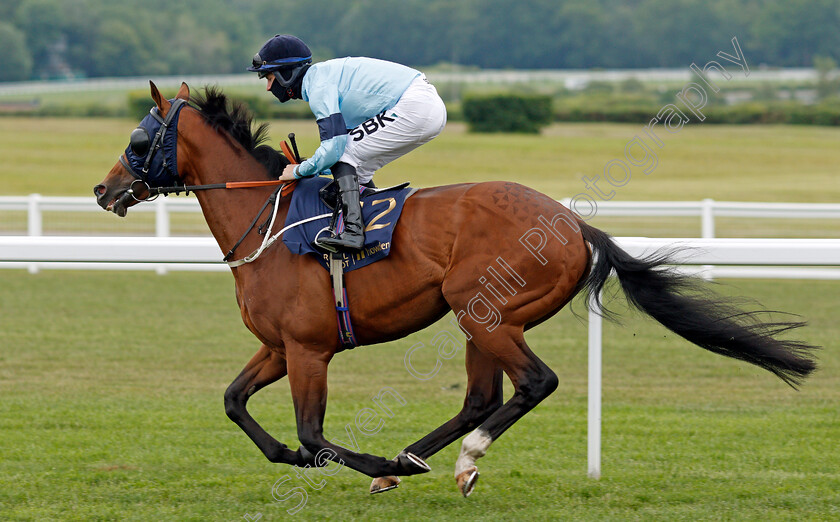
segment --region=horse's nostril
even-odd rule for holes
[[[100,184],[100,185],[95,186],[93,190],[95,195],[98,197],[102,195],[106,192],[106,188],[104,185]]]

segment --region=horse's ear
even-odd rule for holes
[[[159,109],[162,116],[165,116],[171,105],[171,103],[163,97],[158,89],[154,83],[150,80],[150,85],[151,95],[156,104]]]
[[[182,82],[181,86],[176,96],[177,99],[182,99],[188,101],[190,97],[190,90],[188,86],[185,82]]]

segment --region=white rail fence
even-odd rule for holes
[[[65,197],[43,196],[39,194],[31,194],[27,196],[0,196],[0,212],[27,212],[27,236],[43,236],[44,212],[93,213],[103,213],[93,197]],[[201,210],[197,200],[193,198],[159,198],[153,202],[132,207],[131,212],[155,213],[155,236],[160,237],[167,237],[171,235],[170,219],[171,213],[200,213]]]
[[[227,265],[221,262],[222,253],[214,239],[209,237],[72,237],[0,236],[0,267],[31,268],[33,262],[43,268],[142,269],[152,267],[167,270],[228,270]],[[703,267],[713,264],[716,277],[731,275],[745,276],[743,272],[721,272],[747,266],[752,276],[776,278],[800,277],[800,270],[808,269],[821,271],[807,277],[837,278],[840,265],[840,239],[725,239],[617,238],[618,244],[633,256],[643,256],[659,249],[680,246],[690,247],[675,254],[674,259],[678,263]],[[601,318],[594,309],[589,315],[588,442],[588,476],[598,479],[601,474],[601,453],[602,331]]]
[[[620,246],[633,256],[641,257],[662,249],[684,246],[689,248],[675,253],[671,259],[688,269],[703,272],[712,271],[715,277],[755,277],[781,279],[794,278],[840,279],[840,239],[725,239],[617,238]],[[593,478],[601,478],[601,422],[602,362],[602,319],[598,312],[597,306],[592,304],[588,316],[588,475]]]
[[[671,69],[655,68],[651,69],[613,69],[596,71],[567,69],[561,70],[498,70],[488,69],[476,71],[424,71],[433,83],[503,83],[563,82],[570,88],[579,88],[593,81],[617,82],[632,78],[659,81],[686,82],[692,75],[692,71],[684,68]],[[194,87],[211,84],[227,87],[232,86],[260,87],[253,74],[241,73],[222,75],[101,78],[0,83],[0,96],[45,94],[115,90],[134,90],[147,89],[150,78],[161,88],[177,89],[183,81]],[[778,81],[816,81],[819,73],[813,68],[776,68],[764,70],[751,69],[749,77],[742,80],[747,82]]]
[[[617,238],[620,246],[635,256],[643,256],[662,248],[690,247],[676,254],[674,261],[708,277],[739,277],[840,279],[840,239],[715,239],[715,217],[806,219],[840,219],[840,204],[757,203],[719,202],[707,199],[699,202],[603,202],[598,205],[598,216],[625,216],[700,217],[703,238]],[[227,271],[227,265],[221,262],[222,253],[212,237],[170,237],[170,212],[201,212],[195,199],[159,199],[152,204],[135,206],[133,212],[154,212],[156,216],[156,237],[43,236],[43,211],[77,212],[101,212],[93,198],[43,197],[35,194],[22,197],[0,197],[0,211],[26,211],[28,216],[27,236],[0,236],[0,268],[26,268],[33,273],[43,268],[119,270],[157,270],[159,274],[174,270]],[[589,313],[588,476],[598,478],[601,473],[601,392],[602,330],[601,317],[594,311]]]
[[[797,219],[840,219],[840,204],[736,202],[725,202],[705,199],[701,201],[671,201],[637,202],[603,201],[598,203],[597,216],[650,217],[700,217],[702,238],[715,238],[715,217]],[[0,196],[0,211],[27,211],[27,234],[31,236],[43,236],[43,213],[52,211],[71,212],[102,212],[92,197],[54,197],[32,194],[28,196]],[[199,213],[200,208],[195,198],[160,198],[152,203],[133,206],[131,212],[155,213],[155,234],[159,237],[171,236],[170,217],[171,213]],[[561,199],[561,203],[568,205],[570,199]]]

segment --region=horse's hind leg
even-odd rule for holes
[[[455,466],[455,479],[462,494],[467,497],[472,491],[477,475],[476,460],[484,455],[491,444],[518,420],[556,389],[558,382],[556,375],[534,354],[525,343],[521,327],[501,325],[491,333],[476,334],[472,340],[482,352],[489,353],[498,361],[514,385],[514,394],[507,402],[488,417],[471,433],[463,440],[461,450]]]
[[[248,412],[246,406],[248,399],[255,393],[266,386],[284,377],[287,372],[285,357],[263,345],[251,359],[239,375],[227,389],[224,396],[225,408],[228,417],[233,421],[244,431],[271,462],[303,465],[303,460],[299,452],[292,451],[269,435],[251,416]]]
[[[468,341],[466,347],[467,391],[462,410],[453,418],[418,441],[406,448],[402,453],[412,453],[425,460],[478,426],[503,404],[503,382],[502,371],[493,357],[480,351],[472,342]],[[396,476],[376,477],[372,482],[370,492],[377,493],[395,488],[400,482]]]
[[[503,404],[503,387],[502,370],[491,355],[481,352],[473,343],[468,341],[466,350],[467,392],[462,409],[455,417],[415,443],[407,447],[404,451],[413,453],[424,459],[433,455],[479,425]]]

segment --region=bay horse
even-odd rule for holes
[[[757,312],[743,312],[704,287],[704,281],[667,269],[668,257],[635,258],[620,249],[609,235],[589,225],[552,198],[516,183],[489,182],[422,188],[409,198],[396,226],[389,257],[345,275],[352,322],[360,346],[396,340],[435,323],[451,310],[467,339],[465,351],[467,386],[463,407],[457,415],[391,459],[355,452],[328,441],[323,435],[328,366],[340,345],[329,275],[313,256],[298,256],[278,244],[268,248],[256,261],[231,268],[243,322],[263,344],[223,395],[227,414],[272,462],[303,466],[323,466],[333,460],[374,478],[371,493],[396,487],[401,477],[431,471],[425,460],[465,435],[455,466],[456,485],[465,497],[473,491],[478,475],[475,463],[506,430],[555,390],[559,377],[527,346],[523,332],[552,317],[581,290],[597,299],[612,271],[630,303],[679,335],[705,349],[765,368],[795,388],[817,367],[809,344],[778,338],[778,334],[802,326],[800,322],[761,322]],[[100,207],[124,217],[129,207],[147,198],[152,187],[174,184],[225,186],[226,182],[266,181],[291,160],[265,145],[266,124],[254,129],[252,116],[241,106],[232,106],[220,90],[206,87],[204,96],[192,96],[184,83],[173,100],[166,100],[151,82],[152,114],[169,136],[149,142],[149,129],[132,133],[131,146],[94,190]],[[195,192],[207,223],[222,252],[229,252],[241,237],[241,252],[254,252],[264,240],[251,223],[267,219],[271,209],[263,204],[275,190],[270,186],[238,190],[208,190]],[[254,393],[288,374],[300,447],[294,451],[268,434],[249,414],[245,404]],[[146,138],[139,140],[147,171],[139,173],[127,156],[137,134]],[[284,222],[291,197],[277,195],[277,222]],[[514,395],[503,401],[503,374],[513,383]]]

